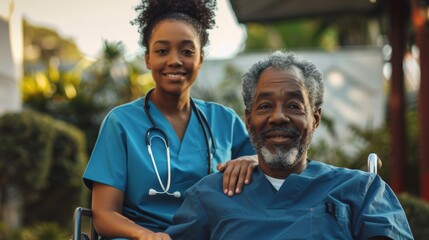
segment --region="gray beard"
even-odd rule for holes
[[[252,142],[256,150],[256,151],[269,168],[277,170],[288,170],[292,169],[296,166],[302,161],[302,156],[308,149],[311,141],[312,135],[307,143],[300,143],[303,136],[302,135],[297,138],[289,149],[285,146],[273,146],[274,150],[273,154],[264,144],[264,134],[256,136],[252,127],[249,132],[252,138]]]
[[[258,151],[261,155],[263,160],[267,165],[269,168],[273,169],[282,170],[291,169],[297,165],[301,160],[301,155],[299,150],[297,147],[293,147],[293,148],[287,151],[285,151],[280,147],[276,147],[274,153],[272,153],[264,146]]]

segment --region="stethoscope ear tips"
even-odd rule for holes
[[[149,195],[151,195],[152,196],[157,194],[157,192],[153,189],[149,189]]]

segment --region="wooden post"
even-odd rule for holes
[[[419,151],[420,173],[420,196],[427,201],[429,201],[429,15],[429,1],[425,1],[411,0],[411,4],[412,22],[416,39],[416,43],[420,53],[420,69],[421,73],[420,86],[418,98],[419,128],[420,128],[419,139]]]
[[[403,63],[406,47],[406,24],[407,14],[406,10],[408,7],[407,0],[396,0],[390,2],[390,42],[392,49],[392,54],[391,61],[392,67],[391,84],[389,100],[389,118],[391,137],[391,150],[390,154],[391,168],[390,184],[393,190],[397,193],[403,192],[405,189],[405,173],[407,146],[406,136],[405,111],[404,75],[403,68]]]

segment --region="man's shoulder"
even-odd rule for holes
[[[328,175],[343,178],[367,178],[371,176],[371,174],[367,172],[363,171],[359,169],[352,169],[344,167],[337,166],[319,161],[317,161],[311,160],[309,164],[310,167],[319,169],[320,175]]]
[[[206,176],[201,179],[196,183],[194,185],[195,187],[208,186],[214,186],[220,184],[218,183],[222,183],[223,177],[223,173],[217,172],[216,173],[210,174]]]
[[[186,191],[186,195],[190,194],[198,198],[200,198],[200,196],[211,196],[221,193],[223,194],[222,190],[223,178],[223,173],[214,173],[206,176],[201,179],[192,186]]]

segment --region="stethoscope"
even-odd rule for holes
[[[158,128],[155,122],[150,113],[149,108],[150,107],[148,103],[150,96],[154,89],[151,89],[146,95],[143,108],[152,125],[152,127],[147,130],[145,139],[147,148],[159,183],[161,187],[162,191],[157,191],[153,188],[149,188],[149,195],[164,194],[170,195],[178,198],[182,195],[179,191],[169,192],[171,180],[171,170],[170,151],[168,137],[166,133],[162,129]],[[212,160],[216,150],[215,144],[212,132],[210,127],[206,118],[199,108],[195,104],[192,98],[190,98],[191,109],[195,112],[196,116],[204,134],[207,151],[208,170],[208,174],[212,173]],[[154,138],[160,139],[163,142],[166,149],[167,165],[167,183],[165,187],[162,182],[152,150],[151,145]],[[159,132],[159,135],[150,135],[155,132]]]

